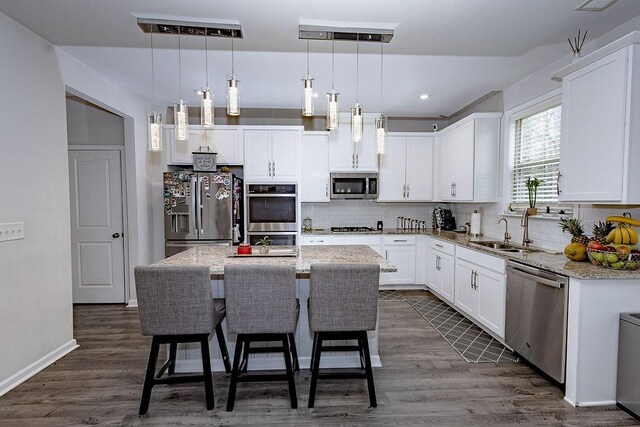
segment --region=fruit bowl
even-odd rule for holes
[[[613,250],[597,250],[589,248],[588,247],[587,252],[588,257],[592,264],[597,266],[615,270],[637,270],[640,266],[640,253],[620,253]]]

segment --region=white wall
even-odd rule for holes
[[[68,145],[114,145],[125,146],[124,118],[100,108],[77,97],[69,96],[66,100],[67,132]]]
[[[54,47],[0,12],[0,125],[3,130],[0,142],[0,175],[3,189],[0,204],[0,223],[23,221],[25,225],[25,239],[0,243],[0,395],[27,377],[49,360],[73,348],[69,197],[64,85],[59,71]]]

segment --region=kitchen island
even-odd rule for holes
[[[301,368],[309,368],[313,336],[309,328],[307,306],[306,301],[309,295],[309,282],[310,266],[315,263],[366,264],[380,264],[381,273],[396,272],[396,267],[366,245],[354,245],[352,246],[305,246],[297,248],[298,252],[297,257],[245,257],[239,258],[231,257],[236,249],[228,246],[198,246],[155,263],[156,266],[206,265],[210,268],[212,293],[213,298],[224,298],[224,266],[228,264],[256,264],[289,265],[295,266],[297,282],[297,297],[300,301],[300,315],[295,336]],[[176,372],[196,372],[201,371],[200,349],[198,344],[180,344],[177,349]],[[252,354],[249,360],[249,369],[284,369],[284,362],[281,353],[268,353]],[[334,352],[322,357],[322,367],[355,367],[360,366],[358,354],[343,352]],[[224,369],[215,334],[211,334],[210,341],[211,360],[213,370],[220,371]],[[378,334],[377,330],[369,332],[369,343],[373,367],[381,367],[381,362],[378,353]],[[235,335],[226,333],[226,319],[223,324],[229,352],[233,356],[235,347]],[[281,343],[266,343],[267,346],[279,347]],[[279,246],[273,249],[292,249],[295,247]]]

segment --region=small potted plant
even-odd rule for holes
[[[269,236],[265,236],[256,243],[260,246],[259,251],[260,253],[265,255],[269,253],[269,249],[267,245],[269,245],[271,241],[271,240]]]
[[[538,188],[544,181],[534,177],[533,179],[528,177],[525,183],[528,191],[529,207],[527,210],[528,216],[536,215],[537,213],[536,202],[537,204],[537,194]]]

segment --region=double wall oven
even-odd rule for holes
[[[269,236],[273,245],[296,245],[296,237],[299,226],[298,222],[298,197],[296,184],[247,184],[247,242],[252,245],[265,236]]]

